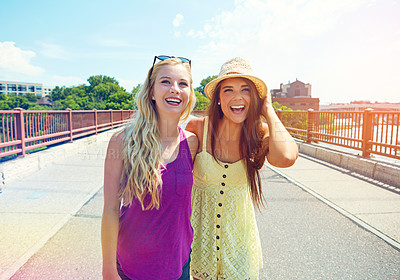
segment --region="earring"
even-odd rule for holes
[[[217,104],[220,105],[221,105],[219,101]]]

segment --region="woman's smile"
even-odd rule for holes
[[[240,114],[241,113],[245,110],[245,106],[243,105],[233,105],[231,106],[230,107],[231,111],[236,114]]]
[[[165,99],[166,103],[170,104],[168,105],[176,106],[180,105],[182,102],[183,101],[179,98],[175,97],[169,97],[171,98],[167,98]]]

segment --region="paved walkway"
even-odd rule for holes
[[[80,145],[80,151],[61,160],[53,159],[53,163],[48,165],[36,172],[5,186],[0,196],[0,280],[8,279],[27,261],[79,211],[103,186],[103,170],[105,154],[109,138],[115,130],[104,132],[108,136],[100,135],[90,137],[96,140],[84,146]],[[68,242],[76,242],[80,237],[76,236]],[[25,159],[17,159],[22,167]],[[75,143],[68,143],[67,145],[75,145]]]
[[[21,269],[54,236],[67,228],[71,231],[74,227],[67,223],[76,217],[95,218],[95,235],[87,240],[94,252],[90,254],[93,258],[93,265],[82,269],[91,270],[92,277],[76,277],[72,279],[97,279],[101,265],[99,237],[99,223],[102,204],[101,188],[102,189],[104,157],[107,141],[96,142],[74,155],[52,164],[7,186],[0,195],[0,280],[11,279],[51,279],[40,277],[26,276]],[[372,244],[367,250],[377,251],[381,247],[385,252],[376,257],[376,263],[385,262],[381,279],[400,279],[400,195],[380,187],[377,182],[369,182],[367,178],[361,178],[350,172],[302,155],[293,167],[285,169],[277,169],[266,165],[263,170],[263,182],[272,185],[278,191],[283,186],[290,188],[290,193],[272,196],[269,206],[273,210],[258,217],[261,236],[272,226],[267,227],[260,223],[263,217],[268,221],[268,214],[280,214],[279,207],[284,207],[285,202],[293,201],[292,207],[297,203],[310,200],[311,195],[318,199],[335,210],[336,216],[331,219],[343,223],[349,219],[361,226],[364,238],[374,239],[365,244]],[[56,262],[58,258],[75,258],[76,250],[71,249],[92,233],[86,231],[84,236],[72,232],[63,240],[62,250],[51,256],[45,264],[49,271],[53,270],[51,260]],[[306,214],[302,214],[302,218],[312,220],[311,224],[318,225],[320,234],[324,234],[325,229],[318,222],[321,206],[315,207],[315,200]],[[264,255],[268,263],[280,262],[278,255],[271,256],[271,250]],[[286,226],[294,228],[299,221],[291,221],[289,216],[286,221],[282,219],[282,229]],[[31,261],[24,271],[39,270],[44,264],[35,267],[35,261]],[[288,279],[280,269],[275,277],[261,279]],[[53,279],[66,279],[61,272],[52,272]],[[339,240],[351,234],[344,229],[340,229]],[[89,205],[96,209],[93,215],[83,211]],[[291,244],[287,249],[289,254],[296,254],[296,249]],[[308,249],[324,246],[315,241]],[[304,240],[310,240],[316,236],[307,236],[300,236]],[[297,260],[306,254],[302,252],[297,252]],[[352,239],[351,243],[360,246],[365,240],[360,243]],[[327,263],[332,256],[327,256],[321,263]],[[278,234],[279,230],[277,226],[271,234]],[[335,279],[335,277],[322,277],[314,279]],[[362,279],[379,279],[375,277],[370,278],[364,275]],[[308,196],[302,194],[297,190],[304,190]],[[290,230],[287,230],[280,235],[288,235]],[[294,276],[290,279],[308,279]],[[268,199],[268,191],[273,195],[274,190],[266,190]],[[366,249],[356,246],[355,251]],[[361,279],[349,277],[336,279]],[[302,207],[296,204],[296,210]],[[344,215],[348,218],[338,219]],[[354,254],[347,258],[355,258]],[[360,235],[359,228],[356,237]],[[74,269],[79,270],[78,264]],[[79,221],[83,225],[87,222]],[[325,240],[330,239],[329,234]],[[65,256],[69,251],[70,255]]]
[[[397,188],[387,185],[350,171],[305,155],[301,155],[294,166],[284,169],[280,169],[269,166],[270,170],[271,169],[341,213],[356,223],[380,237],[393,246],[400,250],[400,194]]]

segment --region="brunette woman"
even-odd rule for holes
[[[192,194],[192,214],[191,218],[194,234],[192,249],[191,275],[196,279],[208,280],[223,279],[258,279],[259,270],[262,266],[262,255],[260,241],[253,207],[263,206],[263,195],[259,170],[264,164],[266,158],[270,164],[279,167],[290,167],[298,157],[297,145],[278,118],[272,106],[271,97],[264,82],[253,74],[251,67],[247,60],[240,58],[235,58],[223,63],[218,78],[207,84],[204,91],[211,101],[206,118],[192,119],[185,128],[196,134],[199,140],[198,152],[194,164],[194,184]]]

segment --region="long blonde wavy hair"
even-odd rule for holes
[[[146,79],[139,93],[137,94],[136,99],[138,110],[133,120],[125,126],[124,133],[125,133],[122,153],[124,164],[121,180],[120,197],[124,206],[131,206],[135,197],[141,204],[142,210],[159,209],[162,184],[162,179],[160,174],[161,154],[162,149],[158,125],[158,115],[155,102],[152,98],[152,94],[154,89],[155,80],[161,68],[167,65],[182,65],[187,69],[190,79],[190,95],[188,105],[181,115],[180,120],[181,123],[187,119],[195,105],[196,100],[192,84],[193,82],[189,63],[183,63],[180,59],[172,58],[160,62],[154,65],[152,73],[150,68]],[[144,199],[149,193],[151,200],[147,206],[144,205]]]

